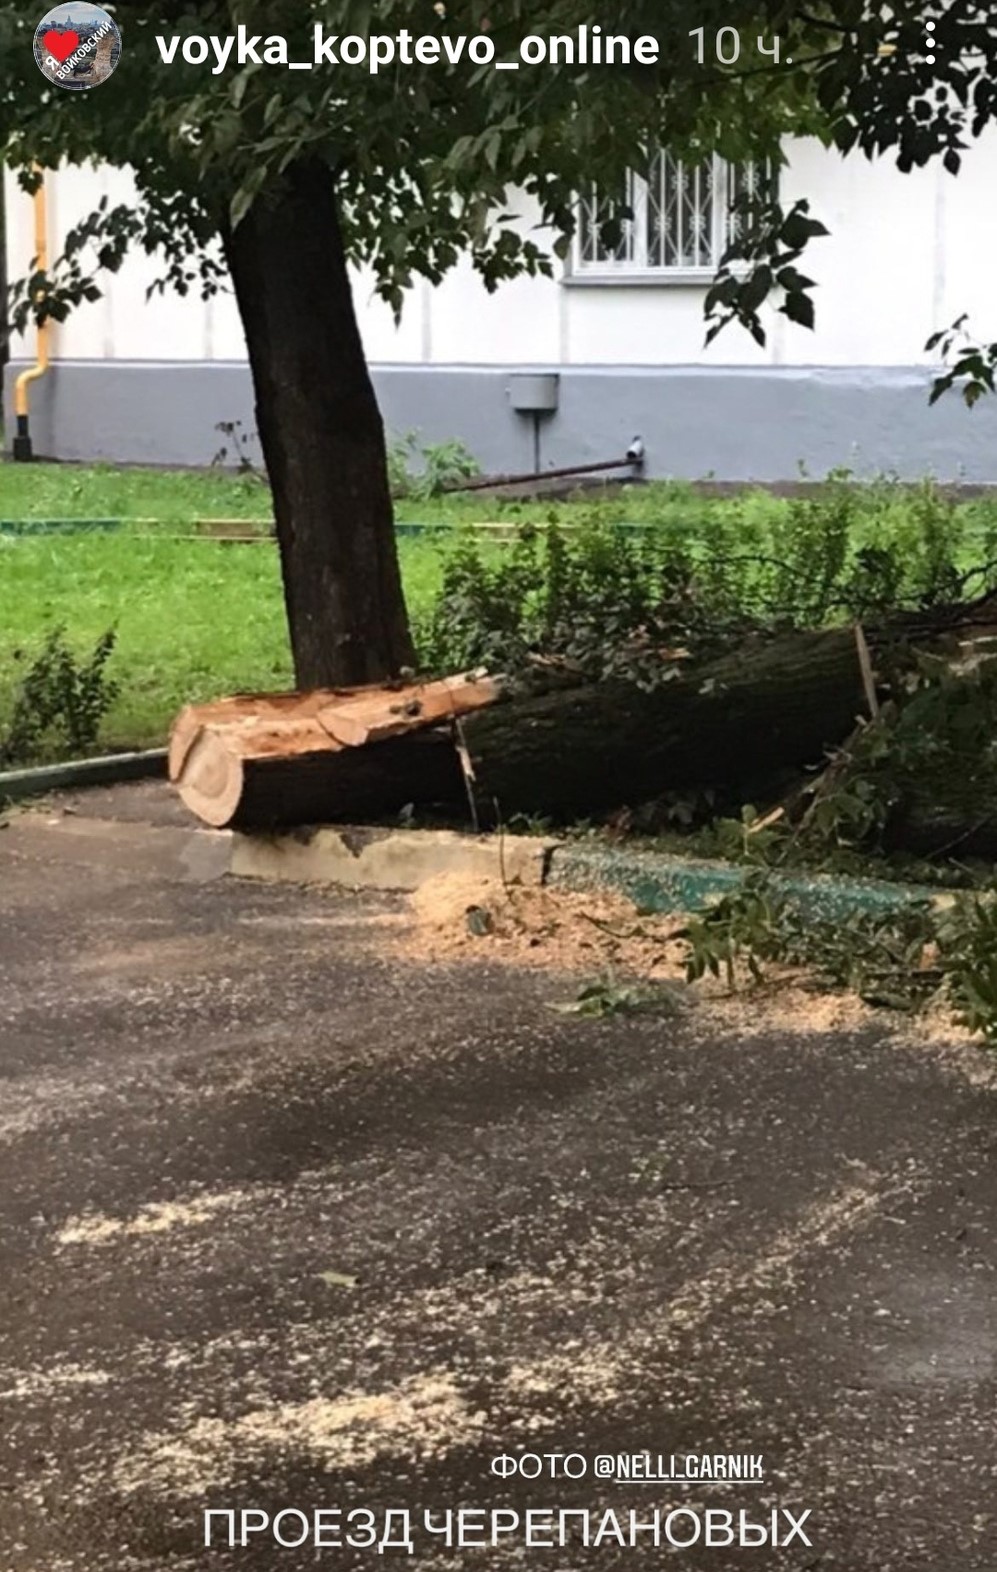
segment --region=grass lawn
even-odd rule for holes
[[[103,726],[102,744],[109,749],[161,744],[173,715],[184,703],[240,689],[283,687],[292,680],[276,552],[269,538],[252,545],[225,544],[194,533],[196,519],[267,520],[268,490],[256,479],[210,471],[193,474],[61,465],[16,465],[0,463],[0,733],[23,671],[51,628],[62,625],[72,646],[83,654],[110,627],[118,639],[109,672],[120,683],[121,693]],[[430,608],[447,553],[462,534],[459,525],[477,522],[568,521],[583,518],[649,524],[690,540],[723,529],[736,550],[778,550],[779,531],[800,526],[791,504],[758,491],[722,500],[707,498],[687,485],[669,483],[625,490],[609,501],[515,503],[470,497],[399,503],[399,520],[452,526],[438,533],[400,537],[399,547],[409,607],[417,623]],[[916,492],[884,483],[863,488],[860,527],[871,539],[915,528],[918,508],[932,507],[947,530],[957,529],[967,564],[997,553],[997,504],[987,500],[949,508]],[[16,535],[4,530],[12,521],[112,518],[130,520],[121,530]]]
[[[114,627],[118,639],[108,671],[120,684],[120,694],[103,725],[103,742],[109,749],[160,745],[173,716],[187,702],[242,689],[289,687],[292,679],[277,554],[270,540],[249,546],[126,531],[16,538],[0,536],[0,731],[24,665],[15,652],[31,658],[52,626],[65,626],[69,643],[83,655],[107,629]],[[399,541],[410,609],[417,616],[428,608],[440,575],[444,549],[420,538]]]
[[[266,486],[252,476],[235,476],[212,470],[191,473],[122,468],[109,465],[18,464],[0,461],[0,525],[6,520],[70,518],[75,519],[154,519],[167,523],[188,525],[196,517],[249,519],[269,517],[269,496]]]
[[[109,671],[122,690],[102,728],[102,745],[109,749],[154,746],[162,742],[172,718],[184,703],[230,691],[288,686],[292,677],[276,550],[269,538],[252,545],[227,545],[193,533],[198,519],[269,521],[269,491],[257,478],[212,471],[185,473],[93,466],[0,463],[0,734],[25,666],[52,627],[65,626],[69,643],[83,655],[108,628],[114,628],[118,638]],[[415,618],[427,611],[440,578],[447,539],[402,538],[399,545],[410,608]],[[17,535],[5,532],[4,525],[62,520],[131,520],[121,530]],[[399,517],[441,523],[483,516],[489,507],[400,504]]]

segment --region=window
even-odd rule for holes
[[[731,211],[733,203],[745,190],[754,194],[769,172],[765,163],[731,164],[717,157],[694,163],[680,160],[663,150],[654,156],[646,176],[631,171],[619,199],[608,197],[594,186],[581,197],[574,243],[573,274],[619,281],[627,278],[672,279],[711,277],[736,230],[737,216]],[[633,217],[622,217],[619,243],[609,246],[601,238],[600,229],[620,208],[629,209]]]

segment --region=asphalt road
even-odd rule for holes
[[[77,815],[16,817],[0,834],[0,1563],[1,1572],[172,1572],[381,1564],[355,1517],[352,1548],[278,1548],[269,1530],[230,1550],[217,1517],[212,1548],[203,1548],[203,1511],[409,1511],[418,1525],[414,1554],[387,1552],[410,1566],[791,1568],[843,1572],[991,1572],[997,1563],[995,1101],[987,1056],[894,1038],[886,1025],[826,1034],[810,1027],[736,1030],[711,1014],[588,1021],[549,1010],[564,985],[544,971],[407,962],[390,942],[401,901],[219,879],[224,846],[189,829],[149,791],[82,799]],[[685,1507],[676,1538],[707,1508],[770,1524],[773,1509],[807,1517],[805,1537],[780,1550],[622,1546],[607,1522]],[[754,1454],[764,1458],[762,1483],[630,1484],[592,1476],[597,1454]],[[422,1513],[567,1510],[565,1547],[526,1546],[508,1514],[496,1549],[448,1547]],[[584,1478],[496,1478],[494,1457],[580,1456]]]

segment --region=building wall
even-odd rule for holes
[[[970,414],[954,396],[929,411],[926,402],[931,370],[922,348],[928,334],[966,310],[986,337],[994,327],[987,275],[997,239],[997,133],[972,149],[957,180],[937,167],[902,177],[889,162],[846,161],[811,141],[795,142],[781,186],[785,203],[805,194],[833,234],[811,246],[805,268],[818,279],[816,332],[810,333],[771,311],[765,348],[734,327],[705,350],[701,283],[592,282],[556,266],[557,278],[514,280],[489,296],[464,262],[436,290],[421,282],[410,291],[400,324],[374,295],[369,275],[356,276],[357,313],[390,430],[418,430],[425,442],[461,437],[488,469],[530,468],[534,457],[533,420],[512,410],[507,395],[510,371],[540,367],[560,372],[560,409],[540,424],[541,463],[546,466],[614,457],[639,433],[645,439],[649,473],[773,480],[844,463],[855,469],[997,482],[994,414],[984,405]],[[237,419],[253,430],[252,399],[239,320],[231,297],[145,296],[158,264],[140,253],[108,282],[104,299],[83,307],[53,333],[53,372],[32,390],[35,450],[61,457],[176,463],[208,463],[223,441],[215,425]],[[53,253],[67,229],[101,198],[128,200],[131,182],[122,170],[72,168],[49,177]],[[31,203],[7,178],[8,266],[12,278],[24,273],[33,252]],[[15,343],[7,384],[30,356],[30,343]]]

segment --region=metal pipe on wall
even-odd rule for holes
[[[569,478],[614,470],[629,469],[634,477],[641,475],[644,461],[643,445],[638,438],[629,453],[622,459],[540,470],[522,473],[478,477],[441,488],[444,494],[459,493],[496,488],[506,485],[529,483],[535,481]]]
[[[36,326],[36,355],[35,364],[21,372],[16,380],[14,390],[14,405],[16,428],[12,448],[12,457],[18,461],[29,461],[34,457],[30,432],[30,402],[28,389],[31,383],[45,374],[49,365],[49,339],[50,327],[47,321]],[[40,181],[34,194],[35,244],[34,267],[36,271],[48,271],[48,221],[45,176],[43,171],[39,171]]]

